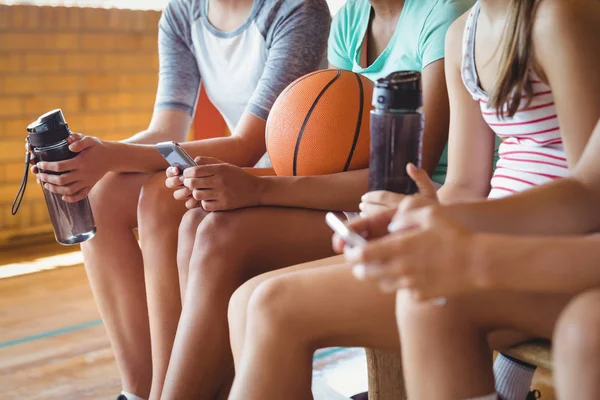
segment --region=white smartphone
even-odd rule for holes
[[[170,166],[178,168],[181,172],[187,168],[192,167],[197,165],[193,159],[178,143],[171,141],[167,142],[162,142],[157,144],[156,147],[159,152],[166,160]]]
[[[336,233],[341,236],[348,245],[352,247],[364,245],[366,243],[366,239],[361,236],[357,233],[349,228],[343,221],[332,212],[328,212],[326,215],[326,222],[329,227]]]

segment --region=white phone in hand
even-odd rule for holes
[[[326,222],[329,227],[336,233],[341,236],[346,243],[351,247],[364,245],[366,243],[366,239],[361,236],[357,233],[349,228],[345,223],[332,212],[328,212],[326,215]]]
[[[167,142],[162,142],[157,144],[156,147],[159,152],[166,160],[170,166],[178,168],[182,172],[187,168],[192,167],[197,165],[193,159],[178,143],[171,141]]]

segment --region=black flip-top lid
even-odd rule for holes
[[[27,127],[27,131],[29,134],[29,140],[32,146],[37,147],[43,147],[52,145],[60,142],[66,139],[70,133],[68,126],[60,109],[56,109],[45,113]]]
[[[398,110],[416,110],[422,106],[421,79],[421,74],[416,71],[398,71],[390,74],[386,77],[378,80],[375,86],[373,93],[372,105],[377,109]]]

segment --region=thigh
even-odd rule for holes
[[[97,225],[101,226],[113,220],[125,225],[130,229],[137,228],[137,208],[142,186],[147,182],[151,175],[140,173],[122,173],[108,172],[94,187],[90,193],[89,198]]]
[[[237,275],[243,281],[262,273],[288,266],[323,258],[334,255],[331,243],[332,232],[325,223],[325,212],[302,209],[266,207],[258,207],[226,212],[212,212],[204,219],[197,230],[194,251],[190,265],[191,271],[196,268],[201,268],[202,272],[214,277],[223,274],[230,276]]]
[[[441,308],[448,307],[454,312],[464,315],[478,328],[488,333],[508,330],[520,332],[533,337],[550,339],[558,316],[573,296],[566,294],[557,294],[535,293],[504,291],[494,291],[483,293],[477,293],[460,297],[449,301],[447,305]]]
[[[355,346],[379,348],[399,352],[399,340],[394,311],[395,307],[395,295],[381,292],[376,284],[356,280],[351,273],[351,266],[347,264],[338,264],[305,269],[282,270],[281,273],[268,279],[254,293],[280,308],[289,329],[308,340],[314,348],[337,346]]]

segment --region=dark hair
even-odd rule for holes
[[[506,104],[507,114],[511,118],[519,108],[523,98],[525,98],[527,105],[531,102],[533,94],[532,85],[528,78],[528,74],[533,67],[532,46],[532,38],[533,24],[536,8],[540,0],[510,0],[509,13],[504,30],[503,50],[498,73],[499,78],[489,95],[489,106],[495,108],[498,116],[502,116],[502,110]]]

